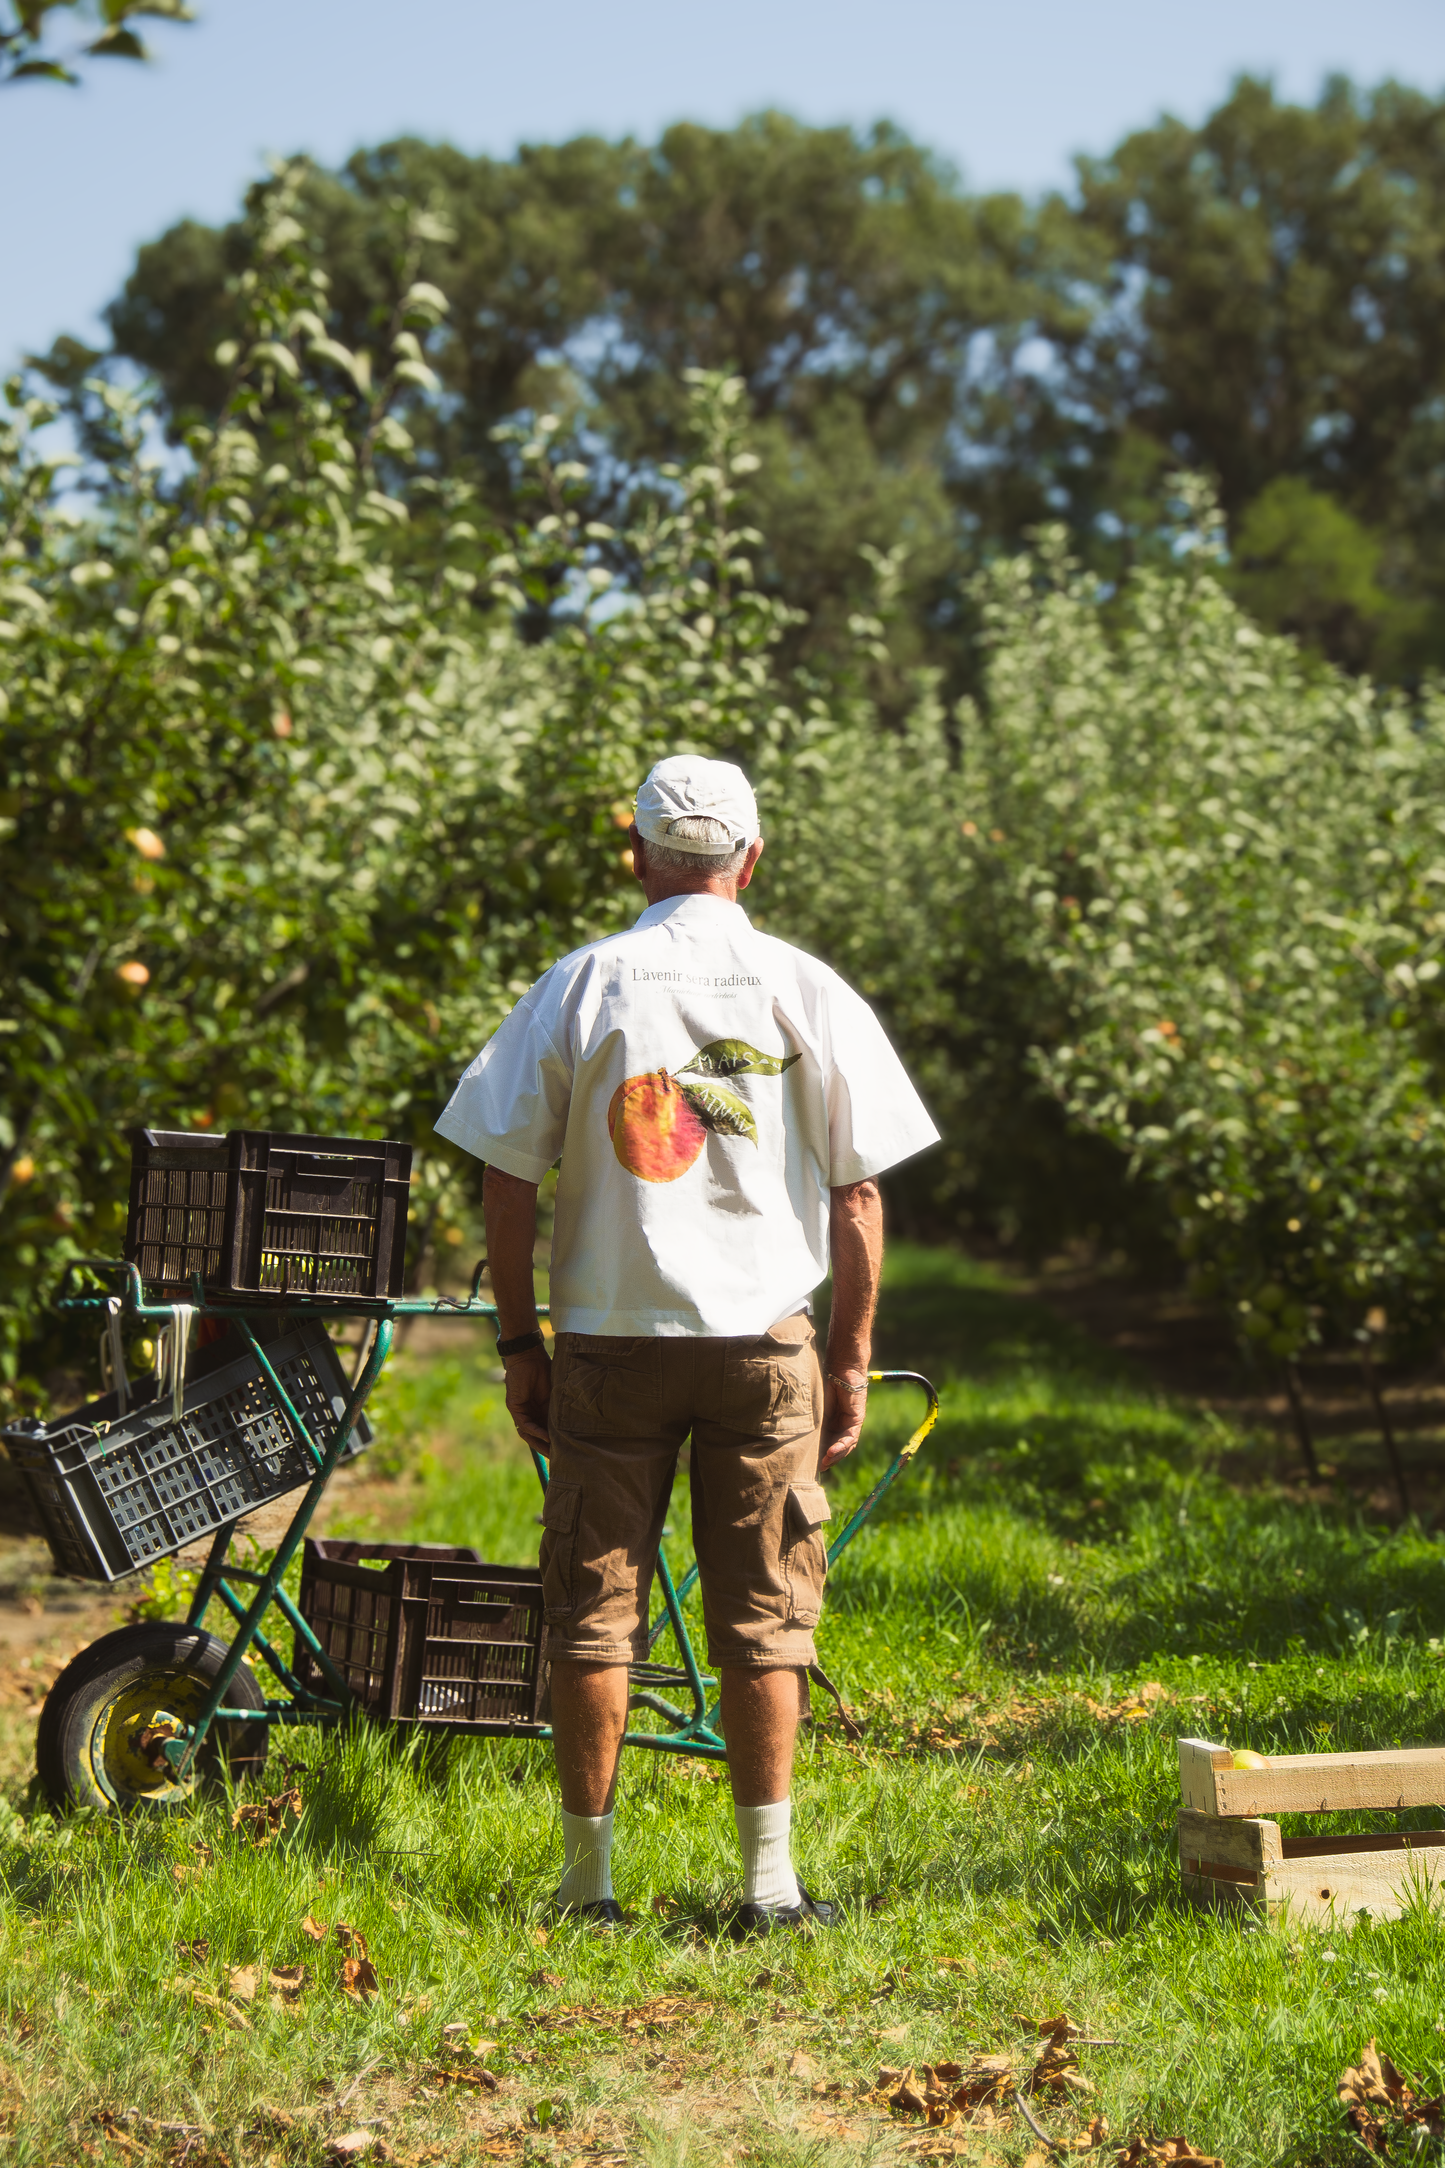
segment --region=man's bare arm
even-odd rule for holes
[[[485,1170],[483,1195],[489,1274],[498,1311],[499,1338],[507,1341],[538,1328],[533,1270],[538,1184],[525,1182],[489,1165]],[[503,1359],[506,1379],[506,1406],[521,1437],[545,1449],[549,1444],[547,1414],[550,1391],[550,1359],[542,1347]]]
[[[850,1453],[857,1444],[865,1413],[872,1327],[877,1301],[883,1251],[883,1219],[881,1195],[875,1182],[869,1181],[832,1189],[830,1196],[830,1244],[833,1284],[825,1373],[822,1471]]]

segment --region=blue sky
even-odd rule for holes
[[[1136,0],[758,0],[705,8],[687,0],[551,0],[545,9],[466,0],[198,0],[201,20],[189,28],[146,27],[159,61],[150,70],[103,62],[80,91],[39,83],[0,92],[0,366],[65,329],[95,336],[95,312],[123,282],[136,246],[182,215],[224,220],[268,153],[304,150],[333,163],[359,145],[408,131],[503,155],[522,140],[558,139],[583,130],[648,137],[677,117],[726,125],[771,104],[816,123],[890,118],[955,162],[971,185],[1036,191],[1068,183],[1072,153],[1102,150],[1164,109],[1198,119],[1242,69],[1271,74],[1286,95],[1311,99],[1331,70],[1370,84],[1390,74],[1434,92],[1445,86],[1445,6],[1432,0]]]

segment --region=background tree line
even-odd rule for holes
[[[814,129],[765,113],[728,132],[676,125],[652,145],[581,138],[493,160],[407,139],[357,154],[341,172],[308,171],[303,200],[328,275],[337,336],[353,349],[373,343],[410,275],[393,246],[398,202],[432,217],[419,272],[451,297],[451,315],[425,341],[444,394],[410,401],[421,473],[465,475],[499,517],[515,512],[519,473],[496,427],[519,414],[551,410],[590,455],[597,516],[684,440],[686,368],[727,369],[743,378],[760,461],[746,507],[768,537],[764,583],[807,614],[792,637],[799,653],[825,650],[872,579],[866,552],[905,549],[892,649],[901,666],[928,660],[965,688],[977,662],[966,577],[1045,519],[1063,520],[1085,562],[1114,578],[1153,549],[1173,470],[1209,476],[1227,523],[1230,583],[1258,619],[1351,668],[1410,683],[1444,655],[1445,548],[1439,529],[1445,376],[1445,104],[1392,83],[1370,93],[1332,82],[1313,108],[1278,102],[1267,85],[1246,78],[1198,129],[1167,119],[1080,163],[1072,196],[970,195],[945,166],[895,129]],[[148,246],[108,312],[115,362],[137,362],[158,380],[173,431],[216,413],[226,388],[216,352],[234,330],[249,230],[245,217],[221,231],[186,222]],[[73,391],[104,359],[63,340],[48,365]]]

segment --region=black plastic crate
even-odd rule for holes
[[[225,1135],[141,1130],[133,1136],[129,1211],[124,1256],[138,1266],[144,1286],[158,1294],[188,1299],[197,1273],[208,1292],[228,1284],[224,1273],[231,1246],[228,1225],[232,1192],[228,1140]]]
[[[215,1532],[219,1527],[308,1481],[315,1470],[249,1347],[232,1354],[224,1342],[197,1353],[177,1423],[169,1394],[141,1401],[121,1415],[113,1392],[47,1424],[22,1419],[0,1432],[34,1502],[61,1571],[90,1580],[114,1581]],[[308,1320],[295,1330],[261,1336],[267,1357],[314,1439],[323,1440],[351,1396],[337,1353],[320,1320]],[[362,1417],[347,1440],[348,1457],[370,1441],[371,1430]]]
[[[403,1143],[254,1131],[214,1134],[142,1130],[133,1137],[130,1202],[125,1251],[152,1297],[186,1299],[198,1274],[207,1293],[258,1299],[328,1301],[386,1300],[403,1292],[411,1147]]]
[[[541,1658],[543,1619],[541,1577],[536,1569],[488,1564],[468,1549],[334,1541],[306,1539],[298,1608],[366,1712],[378,1718],[477,1735],[535,1735],[545,1720],[546,1671]],[[327,1691],[320,1667],[298,1634],[293,1669],[303,1685],[321,1694]]]

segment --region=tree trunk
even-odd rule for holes
[[[1290,1405],[1294,1428],[1310,1481],[1317,1483],[1320,1479],[1318,1459],[1304,1401],[1302,1384],[1294,1361],[1286,1361],[1283,1366],[1286,1390]]]
[[[1411,1507],[1406,1478],[1396,1438],[1379,1385],[1376,1371],[1368,1348],[1361,1347],[1360,1362],[1397,1490],[1402,1514],[1409,1516]]]

